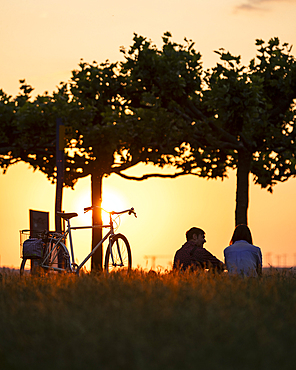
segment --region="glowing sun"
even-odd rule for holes
[[[126,203],[124,199],[120,193],[115,190],[111,189],[104,189],[102,196],[102,215],[103,223],[108,223],[109,219],[109,216],[107,212],[116,211],[121,211],[126,209]],[[76,212],[78,212],[79,216],[86,222],[91,222],[92,212],[84,213],[84,207],[91,206],[90,194],[86,194],[80,198],[77,204],[77,208]]]

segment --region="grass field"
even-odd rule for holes
[[[128,274],[86,274],[79,277],[63,275],[36,277],[25,276],[22,280],[17,274],[4,271],[1,276],[0,287],[0,369],[52,369],[56,370],[65,369],[217,369],[296,369],[296,276],[291,272],[266,271],[261,279],[228,278],[227,274],[217,275],[206,273],[160,274],[136,270]]]

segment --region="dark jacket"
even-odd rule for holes
[[[193,240],[189,240],[175,253],[173,268],[180,268],[185,271],[190,266],[193,268],[211,268],[209,267],[221,269],[224,264],[220,261],[213,255],[203,247],[198,247]]]

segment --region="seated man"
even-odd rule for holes
[[[176,253],[174,259],[173,268],[179,268],[185,270],[189,267],[193,269],[200,268],[212,268],[218,270],[223,270],[224,264],[203,247],[203,244],[206,242],[205,237],[205,232],[201,229],[194,227],[186,232],[186,237],[187,241]]]

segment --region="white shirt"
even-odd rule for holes
[[[228,270],[230,274],[240,274],[244,276],[251,276],[255,277],[258,276],[257,272],[257,268],[262,266],[262,254],[260,248],[253,245],[244,240],[240,240],[227,247],[224,251],[225,262]]]

